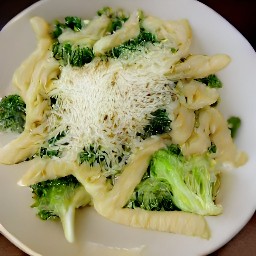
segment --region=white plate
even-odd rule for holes
[[[0,166],[0,210],[1,232],[17,246],[31,255],[38,255],[53,256],[60,255],[65,256],[88,255],[88,242],[124,248],[131,248],[145,246],[145,256],[190,255],[204,255],[212,252],[226,243],[240,231],[255,211],[256,205],[256,178],[255,171],[256,161],[255,152],[256,138],[255,134],[256,128],[256,102],[254,98],[256,94],[256,78],[255,74],[256,58],[254,50],[241,34],[225,20],[209,8],[199,2],[192,0],[131,0],[127,1],[113,0],[71,0],[46,0],[37,3],[20,14],[10,22],[0,33],[0,60],[1,66],[0,87],[0,95],[3,96],[10,82],[13,72],[35,47],[35,39],[28,20],[35,15],[39,15],[50,21],[57,17],[64,17],[70,15],[75,15],[83,17],[92,17],[98,9],[104,6],[122,7],[130,11],[140,8],[151,14],[167,19],[189,18],[193,31],[193,52],[206,54],[225,53],[231,56],[232,62],[226,69],[218,74],[224,83],[222,94],[221,108],[225,116],[237,115],[242,118],[243,124],[236,141],[239,147],[248,152],[250,160],[246,165],[231,172],[224,173],[223,183],[219,199],[224,208],[224,213],[217,217],[207,217],[212,233],[211,240],[206,240],[178,235],[136,229],[116,224],[104,219],[96,214],[93,209],[84,209],[77,212],[76,230],[77,240],[74,244],[66,243],[60,223],[44,222],[38,219],[30,207],[32,202],[30,190],[16,186],[16,183],[26,169],[26,164],[11,166]],[[1,136],[0,144],[5,137]]]

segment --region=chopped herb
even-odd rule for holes
[[[196,80],[205,84],[211,88],[222,88],[223,86],[222,82],[220,80],[215,74],[211,74],[213,75],[210,75],[204,78],[196,79]]]
[[[105,157],[101,154],[98,152],[100,152],[99,148],[97,151],[93,146],[90,146],[89,150],[87,150],[84,148],[82,152],[79,153],[79,163],[82,164],[83,162],[87,162],[91,165],[92,165],[96,162],[99,163],[103,161],[104,161]]]
[[[211,153],[216,153],[217,152],[217,148],[215,144],[213,143],[210,144],[212,145],[208,148],[208,152]]]
[[[239,117],[233,116],[229,118],[228,117],[227,123],[228,121],[228,126],[231,131],[231,137],[234,138],[236,136],[237,132],[241,125],[241,119]]]
[[[172,47],[171,50],[172,53],[176,53],[178,50],[177,49]]]
[[[171,130],[170,126],[171,122],[165,109],[159,109],[154,112],[151,113],[152,117],[149,121],[149,123],[148,125],[144,127],[144,134],[140,135],[143,137],[141,138],[147,138],[153,135],[162,134],[170,131]]]

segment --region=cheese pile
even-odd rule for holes
[[[127,58],[112,58],[104,59],[97,57],[90,63],[85,65],[81,68],[76,68],[69,66],[62,67],[60,78],[54,82],[54,88],[49,95],[57,100],[49,118],[49,124],[50,136],[55,136],[62,131],[67,131],[67,135],[58,142],[62,152],[62,157],[72,161],[76,160],[78,155],[83,150],[89,150],[92,146],[96,151],[100,149],[101,153],[104,157],[108,169],[117,170],[121,170],[129,157],[139,146],[142,139],[138,135],[138,133],[143,133],[143,129],[148,123],[151,117],[150,114],[158,109],[166,109],[170,119],[172,119],[172,114],[176,103],[173,100],[173,82],[167,79],[164,74],[168,71],[168,62],[171,57],[167,55],[160,46],[153,46],[149,51],[133,53]]]

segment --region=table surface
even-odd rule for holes
[[[216,11],[221,15],[240,31],[246,39],[250,42],[254,49],[256,49],[256,21],[255,17],[256,5],[256,0],[200,0],[204,3]],[[239,255],[248,256],[256,255],[256,212],[245,227],[227,244],[209,256],[241,256]],[[35,0],[9,0],[7,1],[1,1],[0,6],[0,29],[13,17],[21,11],[35,2],[38,2]],[[2,235],[0,233],[0,255],[7,256],[23,256],[27,255],[12,244]]]

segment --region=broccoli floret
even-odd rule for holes
[[[69,43],[62,43],[56,42],[55,44],[54,42],[52,49],[53,57],[57,60],[64,66],[68,65],[69,64],[72,66],[82,67],[85,63],[90,63],[94,57],[94,56],[93,52],[91,48],[85,46],[81,46],[77,45],[78,46],[73,46]]]
[[[178,155],[167,149],[161,149],[154,154],[150,165],[150,177],[160,181],[168,183],[171,189],[171,197],[173,204],[181,210],[184,211],[196,213],[202,215],[219,215],[222,211],[222,207],[214,203],[215,194],[214,190],[217,177],[214,171],[214,163],[206,156],[191,156],[190,158],[186,158],[181,154]]]
[[[58,42],[57,42],[53,44],[52,49],[53,57],[57,60],[61,62],[64,66],[69,64],[69,61],[72,50],[72,48],[71,44],[67,43],[64,43],[62,44]]]
[[[131,39],[124,43],[118,46],[113,48],[107,55],[114,58],[118,58],[122,55],[121,54],[133,51],[137,51],[138,50],[142,47],[145,47],[147,43],[151,43],[153,44],[158,42],[155,35],[149,32],[142,28],[141,29],[140,33],[137,38]]]
[[[8,131],[20,133],[24,130],[26,115],[26,105],[22,98],[18,95],[14,94],[13,95],[5,96],[0,102],[0,131]]]
[[[220,80],[215,74],[212,74],[204,78],[196,79],[196,80],[205,84],[211,88],[222,88],[223,86],[222,82]]]
[[[159,180],[152,178],[148,178],[144,180],[136,187],[134,192],[131,198],[126,207],[135,209],[133,208],[139,207],[146,210],[153,211],[166,211],[177,210],[177,207],[173,204],[172,199],[172,194],[170,185],[167,182]]]
[[[90,197],[84,188],[78,181],[74,176],[70,175],[69,176],[58,178],[57,179],[44,181],[30,186],[32,190],[34,202],[32,207],[37,209],[37,214],[42,220],[55,219],[60,219],[62,223],[66,239],[70,242],[74,242],[74,225],[75,209],[84,206],[90,202]]]
[[[231,132],[231,137],[234,138],[235,138],[236,135],[239,128],[240,128],[241,124],[241,119],[239,117],[233,116],[229,118],[228,117],[227,123],[228,121],[228,126]]]
[[[147,210],[154,211],[167,211],[180,210],[174,204],[172,200],[172,189],[169,183],[163,180],[152,177],[150,173],[150,166],[147,171],[144,175],[141,182],[136,187],[131,198],[127,204],[126,207],[134,209],[137,207]],[[172,154],[178,156],[182,155],[179,145],[173,144],[168,146],[168,151]]]
[[[83,25],[82,22],[81,18],[74,16],[68,16],[66,17],[65,18],[65,23],[62,23],[58,21],[55,22],[53,31],[52,32],[52,36],[55,40],[56,39],[62,34],[65,29],[69,28],[76,32],[80,31],[81,30]]]
[[[171,130],[170,123],[171,125],[171,121],[169,118],[167,113],[165,109],[159,109],[151,113],[152,117],[149,121],[149,124],[144,127],[144,133],[140,136],[144,139],[145,139],[153,135],[161,134],[169,132]]]
[[[70,28],[75,31],[77,32],[81,30],[82,26],[82,22],[81,18],[74,16],[69,16],[65,17],[65,25],[69,28]]]

